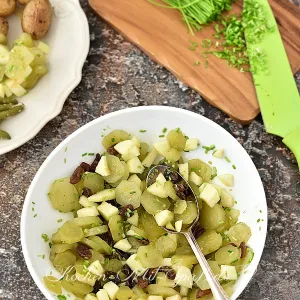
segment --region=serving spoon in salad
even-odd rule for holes
[[[221,285],[213,273],[206,259],[193,234],[192,230],[198,222],[200,214],[199,204],[195,194],[192,189],[188,183],[180,174],[170,167],[165,165],[157,165],[150,170],[148,174],[146,179],[146,183],[147,187],[151,186],[156,180],[159,174],[163,174],[165,178],[167,177],[178,187],[177,194],[182,194],[183,197],[189,195],[189,199],[193,199],[197,207],[197,216],[192,223],[184,227],[179,232],[174,230],[169,229],[164,226],[160,226],[169,233],[176,234],[183,234],[186,238],[190,245],[201,267],[205,276],[210,287],[215,300],[229,300],[229,299]]]

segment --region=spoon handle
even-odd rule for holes
[[[190,229],[188,232],[184,233],[184,234],[188,241],[199,263],[208,282],[213,295],[215,300],[229,300],[229,298],[226,294],[219,282],[216,278],[211,269],[196,240],[194,236],[191,231]]]

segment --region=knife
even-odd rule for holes
[[[271,31],[266,33],[262,40],[255,44],[250,41],[250,33],[246,28],[245,33],[251,69],[257,61],[251,54],[252,50],[262,51],[265,56],[265,61],[268,72],[255,72],[252,74],[260,107],[265,127],[267,132],[279,136],[283,138],[283,142],[294,154],[297,160],[300,169],[300,99],[297,87],[293,75],[274,15],[270,6],[268,0],[256,0],[255,2],[259,4],[263,10],[268,24],[272,27]],[[248,2],[244,1],[244,12]]]

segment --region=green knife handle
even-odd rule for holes
[[[283,139],[283,143],[293,152],[297,160],[299,168],[300,170],[300,128],[292,132],[287,136]]]

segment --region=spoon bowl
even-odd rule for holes
[[[197,209],[197,216],[193,222],[187,226],[183,227],[183,230],[179,231],[169,229],[164,226],[161,226],[164,230],[170,233],[175,234],[183,234],[188,241],[197,259],[210,286],[212,294],[216,300],[229,300],[229,299],[221,285],[213,273],[201,249],[198,244],[196,239],[192,231],[193,227],[198,223],[200,215],[200,210],[198,201],[196,196],[193,190],[187,181],[176,171],[170,167],[165,165],[158,165],[150,169],[146,179],[146,186],[148,187],[157,181],[156,179],[160,173],[168,180],[169,179],[173,184],[174,189],[178,197],[183,200],[192,199],[196,203]]]

